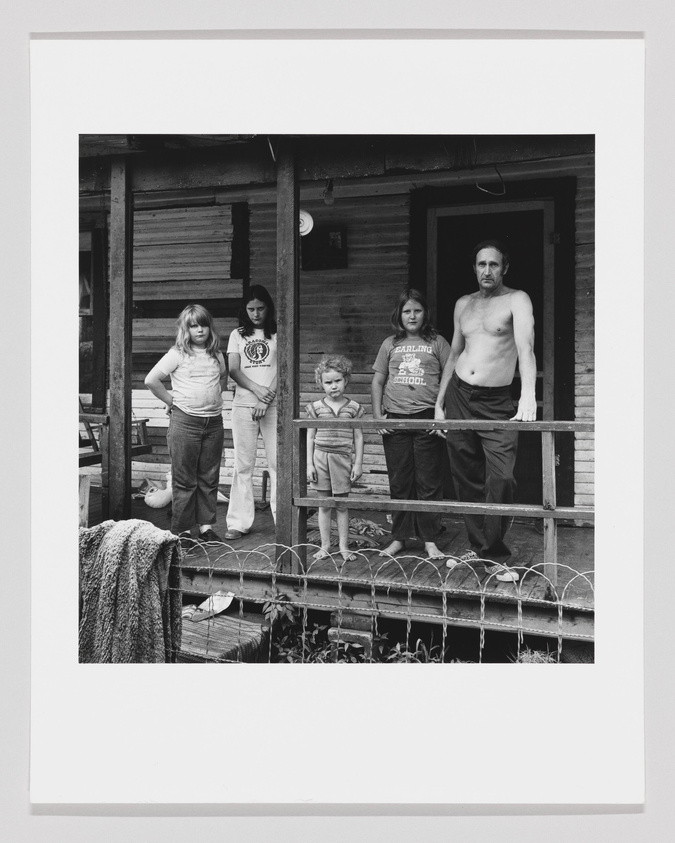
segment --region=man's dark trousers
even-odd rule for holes
[[[458,501],[513,504],[515,489],[514,470],[517,452],[518,430],[451,431],[447,432],[448,452]],[[508,420],[515,415],[517,408],[511,396],[511,387],[481,387],[468,384],[453,373],[446,395],[446,418],[451,419],[467,419]],[[511,517],[488,515],[464,515],[471,548],[482,558],[497,563],[508,564],[511,553],[504,540]]]

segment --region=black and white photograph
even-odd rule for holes
[[[594,351],[595,137],[584,135],[81,135],[79,139],[79,316],[80,662],[479,663],[592,663],[594,659]]]
[[[642,420],[643,46],[639,40],[230,38],[36,39],[31,50],[31,241],[33,373],[48,358],[58,371],[32,379],[31,800],[35,805],[118,804],[636,805],[643,801],[642,470]],[[636,412],[617,416],[626,383],[634,387]],[[46,470],[61,483],[45,495]],[[366,757],[374,761],[373,775],[360,774]]]

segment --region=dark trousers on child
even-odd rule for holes
[[[442,464],[443,442],[439,437],[420,430],[397,430],[383,436],[383,442],[392,499],[427,500],[442,500]],[[395,540],[402,541],[416,536],[426,542],[435,541],[440,531],[440,514],[406,511],[397,511],[393,513],[391,537]],[[434,409],[430,409],[408,415],[386,413],[389,419],[434,419]]]
[[[447,431],[447,443],[450,463],[458,501],[513,504],[516,485],[514,475],[518,437],[518,430]],[[517,408],[511,396],[511,387],[481,387],[468,384],[453,373],[446,395],[446,419],[469,419],[508,420],[515,415]],[[464,519],[471,547],[481,558],[491,560],[496,563],[507,564],[512,554],[504,541],[510,517],[487,515],[465,515]]]
[[[204,417],[190,415],[173,406],[167,437],[172,473],[172,533],[178,534],[197,525],[215,524],[219,474],[224,436],[222,416]]]

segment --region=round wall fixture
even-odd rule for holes
[[[314,222],[312,217],[307,211],[301,210],[299,212],[299,230],[300,236],[304,236],[310,233],[313,227]]]

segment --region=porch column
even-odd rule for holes
[[[129,518],[131,513],[131,377],[132,303],[133,223],[133,201],[130,183],[129,159],[122,156],[115,156],[111,163],[110,246],[110,345],[109,361],[110,405],[109,410],[110,422],[108,442],[109,480],[109,518],[116,520]]]
[[[299,414],[299,193],[294,145],[292,140],[284,138],[279,141],[277,157],[277,269],[278,351],[277,497],[276,528],[277,542],[289,546],[297,543],[299,526],[298,513],[292,504],[294,481],[298,472],[297,447],[292,422]],[[282,560],[283,570],[290,570],[290,561],[287,556]]]

